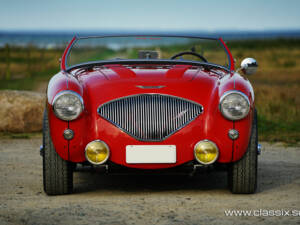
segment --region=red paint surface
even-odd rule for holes
[[[218,162],[227,163],[238,160],[245,154],[249,141],[254,105],[254,96],[251,84],[237,73],[227,73],[222,70],[208,71],[201,67],[186,65],[150,65],[126,66],[114,64],[98,67],[94,70],[82,71],[75,76],[62,72],[54,76],[49,83],[47,96],[48,100],[49,119],[52,139],[57,152],[63,159],[75,162],[85,162],[84,150],[86,145],[91,141],[98,139],[105,141],[111,150],[110,161],[125,166],[144,169],[153,169],[173,167],[194,160],[194,146],[198,141],[207,139],[216,143],[220,151]],[[138,141],[98,115],[97,110],[99,106],[109,101],[126,96],[144,93],[154,93],[181,97],[201,104],[205,111],[189,124],[161,142],[146,142]],[[173,164],[125,164],[125,153],[126,145],[146,145],[144,144],[163,145],[176,145],[177,153],[177,162]],[[52,110],[52,102],[55,95],[63,90],[72,90],[81,95],[84,101],[84,110],[77,120],[67,122],[56,118]],[[249,97],[251,106],[250,115],[239,121],[233,122],[226,119],[221,115],[218,107],[220,97],[226,92],[231,90],[239,90]],[[63,131],[68,128],[73,129],[75,136],[70,142],[63,139]],[[240,136],[235,142],[228,137],[228,131],[233,128],[238,129]],[[64,53],[62,62],[64,61],[68,50],[75,40],[73,39]],[[144,89],[140,86],[160,86],[161,88]],[[230,53],[231,69],[234,70],[234,62]],[[226,49],[228,49],[224,42],[220,39]],[[61,69],[65,69],[64,62]]]
[[[61,61],[61,65],[60,63],[61,69],[62,71],[66,70],[66,65],[67,55],[69,50],[73,44],[76,40],[76,36],[75,35],[68,45],[65,50],[62,56]]]
[[[53,77],[50,83],[48,93],[49,104],[58,91],[66,89],[75,91],[83,97],[85,108],[83,112],[78,119],[69,122],[69,128],[74,130],[75,136],[68,144],[69,150],[66,149],[67,143],[63,138],[62,133],[68,127],[68,123],[57,118],[52,113],[50,117],[51,129],[51,135],[53,139],[54,145],[59,155],[63,158],[75,162],[81,162],[85,161],[84,151],[85,147],[90,141],[98,139],[105,141],[110,148],[111,152],[110,160],[115,163],[130,167],[149,169],[164,168],[176,166],[185,163],[194,159],[193,149],[195,144],[199,141],[204,139],[208,139],[216,143],[220,151],[218,162],[226,163],[240,159],[243,155],[246,149],[249,140],[251,119],[252,114],[240,121],[233,123],[222,116],[218,108],[219,100],[220,96],[227,91],[238,88],[251,98],[252,88],[248,82],[237,74],[220,76],[214,73],[202,70],[200,67],[185,67],[176,72],[176,79],[168,75],[173,70],[177,70],[178,66],[170,66],[165,69],[159,69],[155,66],[139,67],[139,69],[131,69],[135,77],[123,76],[118,73],[125,71],[122,65],[117,66],[115,65],[113,70],[110,66],[104,66],[94,71],[82,72],[77,78],[61,73]],[[200,104],[204,107],[204,112],[188,125],[161,142],[143,142],[135,139],[122,131],[112,124],[108,122],[97,114],[97,108],[102,104],[111,100],[123,97],[143,93],[155,93],[171,95],[191,100]],[[177,149],[177,164],[126,164],[125,159],[125,153],[126,145],[140,145],[138,144],[176,145]],[[240,131],[240,138],[234,142],[228,138],[228,130],[234,127]],[[151,86],[164,86],[163,88],[155,89],[143,89],[136,87],[140,85]]]
[[[189,65],[176,65],[174,66],[166,72],[166,77],[169,78],[181,78],[184,74],[186,71],[187,70],[192,66]]]
[[[233,57],[228,47],[225,42],[224,42],[222,38],[219,38],[219,39],[223,45],[225,49],[228,54],[230,62],[230,71],[234,71],[235,70],[235,66]]]

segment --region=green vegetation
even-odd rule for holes
[[[256,74],[247,77],[252,84],[255,91],[255,95],[256,107],[258,111],[259,133],[259,139],[266,141],[281,141],[289,143],[296,143],[300,141],[300,65],[300,39],[279,39],[277,40],[250,40],[229,42],[228,45],[237,61],[236,66],[238,67],[242,59],[246,57],[252,57],[256,59],[259,65],[258,71]]]
[[[6,45],[5,47],[0,48],[0,89],[32,90],[36,89],[40,82],[47,82],[53,75],[59,71],[59,59],[62,55],[63,49],[51,49],[47,50],[38,48],[34,46],[20,47],[14,47]]]
[[[247,77],[251,82],[254,88],[256,105],[258,111],[259,131],[259,139],[265,141],[283,141],[289,143],[295,143],[300,141],[300,39],[277,39],[273,40],[252,40],[230,41],[227,43],[237,61],[235,66],[238,67],[243,58],[250,57],[257,59],[259,66],[258,72],[254,75]],[[5,46],[0,49],[0,89],[36,90],[40,83],[47,82],[53,75],[59,71],[59,62],[63,49],[40,49],[33,46],[23,47],[25,48],[17,47]],[[115,57],[115,52],[108,49],[100,56],[111,57]],[[121,55],[137,55],[136,49],[133,49],[129,52],[121,52]],[[98,57],[96,50],[93,57]],[[204,52],[204,56],[207,56],[208,52]],[[177,45],[178,51],[181,51]],[[170,46],[164,48],[172,48]],[[160,50],[164,50],[162,46]],[[222,58],[217,55],[216,57]]]

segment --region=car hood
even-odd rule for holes
[[[147,93],[156,94],[163,94],[181,97],[197,102],[203,105],[207,105],[212,95],[218,94],[217,88],[218,88],[221,79],[227,75],[224,71],[215,69],[206,70],[202,67],[185,65],[175,65],[158,66],[156,65],[138,66],[110,65],[108,66],[97,67],[87,71],[77,71],[75,76],[83,87],[84,93],[84,98],[86,98],[98,105],[114,99],[132,95]]]

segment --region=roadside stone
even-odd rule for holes
[[[42,130],[42,124],[43,112],[45,104],[45,94],[35,92],[27,91],[3,90],[5,91],[0,91],[0,132],[11,132],[15,133],[26,132],[34,132]]]

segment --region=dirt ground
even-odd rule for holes
[[[296,210],[299,214],[300,206],[300,147],[286,147],[277,144],[272,145],[263,142],[263,151],[259,158],[259,184],[258,193],[251,195],[232,195],[227,188],[226,172],[214,172],[196,175],[192,178],[188,176],[160,175],[108,175],[89,172],[76,172],[74,176],[75,190],[73,194],[62,196],[47,196],[42,190],[42,159],[39,154],[39,147],[41,143],[41,138],[34,138],[30,139],[0,139],[0,224],[28,224],[32,225],[57,224],[95,224],[103,225],[107,224],[126,225],[135,224],[139,225],[148,224],[170,225],[201,224],[300,224],[300,216],[294,216],[226,216],[224,210]]]

